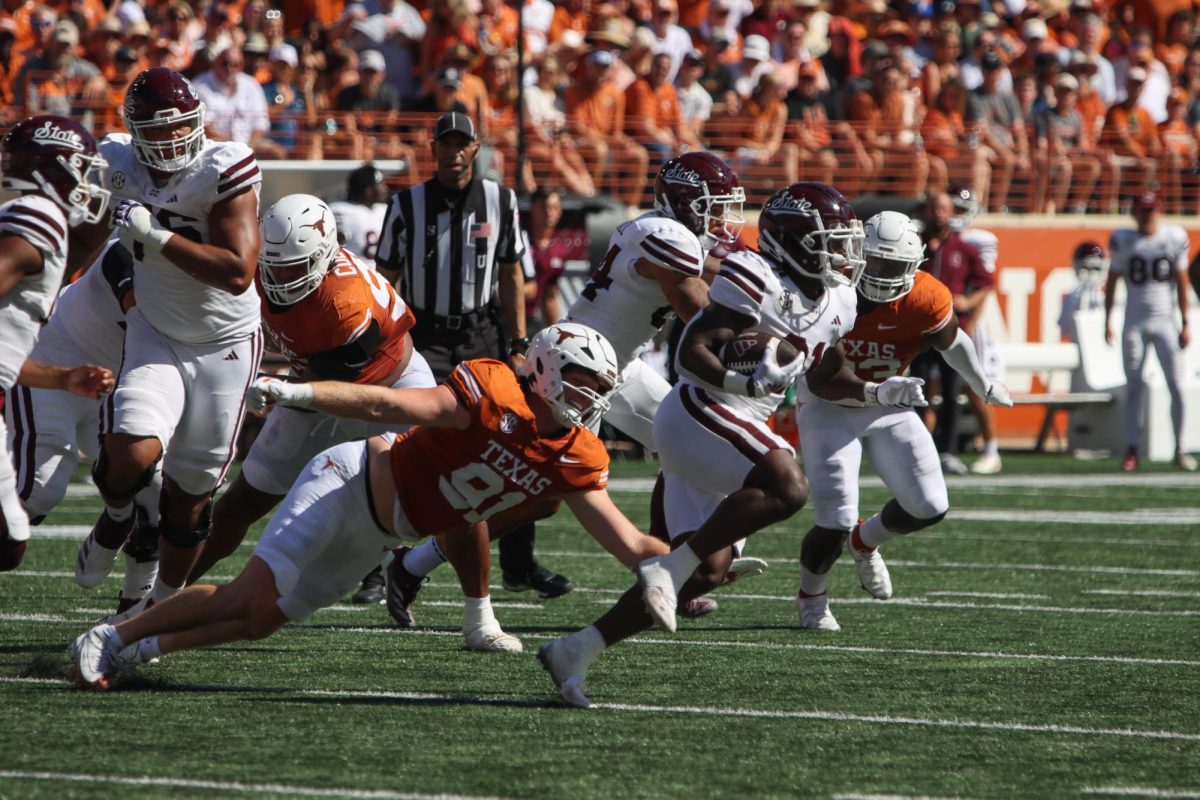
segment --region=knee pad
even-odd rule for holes
[[[137,523],[133,533],[124,545],[122,549],[125,554],[140,563],[145,563],[158,560],[159,542],[159,527],[149,525],[147,512],[139,505],[135,510],[137,517]]]
[[[948,513],[948,509],[927,518],[918,518],[905,510],[895,501],[891,501],[884,509],[881,516],[884,526],[889,530],[901,535],[913,533],[936,524],[942,520]]]
[[[820,575],[828,573],[840,555],[849,532],[814,526],[806,535],[802,543],[801,562],[806,569],[815,574]]]
[[[163,455],[160,453],[159,457],[140,475],[133,486],[127,488],[113,487],[108,478],[108,460],[102,445],[99,454],[93,464],[92,477],[95,484],[103,497],[109,497],[122,494],[135,494],[151,484]]]
[[[164,491],[160,498],[160,518],[159,532],[171,545],[183,549],[190,549],[198,546],[208,539],[212,532],[212,511],[214,502],[211,496],[202,510],[199,524],[193,529],[184,529],[177,527],[170,522],[167,512],[168,494]]]

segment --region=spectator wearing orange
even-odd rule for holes
[[[1167,120],[1158,126],[1158,136],[1163,150],[1163,171],[1167,213],[1185,213],[1183,201],[1185,185],[1189,190],[1186,194],[1193,200],[1190,213],[1200,213],[1200,197],[1197,193],[1195,170],[1197,166],[1197,142],[1192,136],[1186,120],[1188,97],[1184,89],[1175,89],[1167,100]]]
[[[474,52],[478,52],[479,44],[478,39],[479,21],[468,0],[433,0],[429,8],[425,35],[420,42],[417,69],[419,75],[432,76],[438,66],[446,66],[442,60],[444,53],[456,44],[462,44]],[[427,92],[431,88],[427,83],[424,88]]]
[[[740,59],[740,36],[737,27],[740,16],[733,14],[738,0],[711,0],[708,6],[707,17],[693,36],[693,43],[699,48],[710,54],[715,50],[719,51],[717,56],[721,63],[734,64]]]
[[[1095,194],[1098,182],[1104,168],[1104,161],[1096,151],[1093,143],[1087,133],[1085,120],[1078,110],[1078,101],[1081,85],[1077,77],[1069,73],[1058,75],[1054,83],[1055,103],[1038,117],[1037,128],[1039,150],[1045,148],[1047,172],[1061,167],[1062,160],[1066,159],[1070,178],[1060,190],[1060,196],[1054,199],[1055,210],[1067,208],[1076,213],[1085,213],[1088,204]],[[1106,202],[1102,198],[1101,207]]]
[[[1014,92],[1002,90],[1002,76],[1008,74],[998,54],[993,51],[985,54],[982,61],[983,83],[969,97],[966,117],[969,123],[978,123],[980,141],[991,150],[990,164],[992,171],[991,190],[989,200],[991,210],[1006,211],[1009,198],[1009,192],[1015,173],[1027,174],[1030,167],[1029,145],[1023,116]]]
[[[123,26],[115,16],[109,16],[104,18],[93,28],[87,33],[83,54],[84,58],[96,65],[107,80],[111,80],[116,70],[114,59],[115,53],[122,45],[122,38]]]
[[[477,134],[484,140],[492,135],[491,122],[492,117],[489,105],[489,90],[487,84],[473,69],[477,54],[463,43],[456,43],[442,53],[440,69],[451,68],[458,70],[461,83],[456,93],[456,100],[464,106],[475,121]]]
[[[833,149],[833,135],[822,92],[820,88],[814,61],[800,67],[796,87],[787,94],[785,101],[789,123],[789,139],[797,144],[799,151],[800,179],[818,181],[827,184],[833,184],[833,177],[838,165],[838,159]],[[849,175],[839,181],[839,185],[853,197],[860,189],[859,176],[848,170]],[[869,171],[870,163],[863,151],[857,172]]]
[[[978,123],[967,124],[965,117],[968,94],[958,78],[952,78],[944,83],[924,119],[921,130],[925,149],[931,160],[940,159],[949,184],[970,186],[982,207],[987,208],[991,174],[989,162],[990,149],[979,143]]]
[[[45,52],[51,43],[59,17],[53,9],[45,5],[36,5],[30,16],[29,23],[32,31],[32,35],[27,46],[15,51],[19,62],[22,66],[31,58]]]
[[[638,207],[643,193],[649,160],[647,150],[625,135],[625,95],[611,80],[609,73],[616,59],[610,50],[595,50],[586,57],[565,97],[569,128],[587,163],[593,166],[592,179],[600,186],[602,176],[609,179],[602,183],[629,206]]]
[[[565,112],[558,106],[557,95],[562,79],[557,59],[544,53],[537,71],[537,83],[526,88],[525,95],[527,119],[527,145],[530,158],[539,172],[549,171],[571,191],[582,196],[592,196],[597,192],[588,168],[575,145],[574,138],[567,129]]]
[[[913,50],[918,40],[911,27],[901,20],[888,20],[878,27],[874,36],[884,43],[888,50],[893,63],[909,77],[919,77],[919,73],[916,69],[916,61]]]
[[[1095,70],[1090,80],[1106,107],[1117,101],[1118,96],[1116,79],[1113,64],[1102,54],[1103,46],[1108,37],[1106,27],[1100,16],[1092,7],[1074,3],[1070,8],[1069,23],[1069,30],[1077,41],[1077,50],[1086,55],[1095,66]]]
[[[1125,84],[1125,98],[1108,110],[1102,135],[1102,144],[1112,149],[1123,171],[1128,177],[1124,185],[1129,193],[1136,195],[1155,179],[1157,164],[1162,148],[1153,119],[1139,101],[1147,76],[1146,70],[1134,66],[1128,71]]]
[[[1157,58],[1166,68],[1173,79],[1177,79],[1183,70],[1187,55],[1196,38],[1194,11],[1190,9],[1182,9],[1172,14],[1168,20],[1164,40],[1155,45],[1154,51]]]
[[[846,101],[846,119],[851,122],[875,165],[876,189],[915,198],[924,195],[929,177],[929,162],[923,147],[917,143],[912,120],[906,121],[912,99],[906,92],[901,71],[886,57],[875,60],[870,82],[852,94]],[[883,183],[884,177],[890,179],[890,183]]]
[[[293,36],[300,34],[307,20],[317,20],[323,28],[328,28],[342,15],[345,9],[345,0],[278,0],[281,12],[290,25],[288,33]]]
[[[590,0],[566,0],[558,4],[551,22],[549,38],[552,43],[560,41],[565,31],[572,30],[582,35],[587,34],[591,17],[590,6]]]
[[[740,125],[736,131],[738,146],[729,160],[734,169],[743,175],[758,177],[757,183],[769,193],[799,180],[799,147],[793,142],[784,142],[787,120],[787,107],[783,101],[784,92],[772,73],[762,75],[743,108],[739,118]]]
[[[515,76],[515,57],[505,53],[490,56],[484,61],[482,79],[488,91],[489,118],[488,125],[496,141],[512,144],[516,143],[516,104],[518,93],[518,86]]]
[[[958,80],[960,76],[958,58],[961,51],[961,32],[957,24],[950,19],[941,23],[935,32],[932,42],[932,57],[924,65],[921,72],[921,84],[923,96],[931,101],[938,97],[944,84],[952,80]]]
[[[658,165],[683,149],[700,149],[699,141],[690,135],[683,125],[676,90],[669,77],[672,66],[672,59],[669,53],[659,53],[653,57],[650,69],[646,76],[635,82],[626,92],[626,133],[650,152],[651,164],[656,170]]]
[[[519,13],[501,0],[482,0],[478,16],[479,26],[478,38],[481,51],[486,54],[506,53],[516,48],[519,26]]]
[[[66,116],[81,115],[103,108],[109,86],[97,67],[90,62],[73,54],[79,43],[78,29],[71,21],[63,19],[56,23],[42,53],[32,56],[25,61],[17,75],[14,85],[15,102],[27,114],[48,113]]]
[[[18,67],[14,62],[13,48],[15,41],[15,24],[11,19],[0,17],[0,125],[11,125],[20,118],[20,111],[15,105],[13,93],[13,81]]]

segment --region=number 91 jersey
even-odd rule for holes
[[[1179,225],[1161,224],[1153,236],[1142,236],[1130,229],[1114,231],[1110,240],[1111,272],[1125,276],[1126,290],[1125,326],[1137,325],[1153,318],[1173,318],[1176,274],[1186,269],[1190,243],[1186,233]]]
[[[611,237],[609,249],[603,261],[594,271],[588,283],[565,316],[568,321],[582,323],[598,331],[611,342],[622,370],[633,358],[635,353],[662,328],[672,310],[657,280],[637,273],[636,264],[643,259],[658,267],[690,277],[703,277],[704,254],[698,239],[678,221],[651,212],[620,225]]]
[[[210,244],[209,215],[213,206],[250,188],[257,193],[261,186],[261,173],[250,147],[240,143],[207,141],[201,155],[186,168],[170,174],[166,182],[158,185],[147,168],[137,160],[129,134],[111,134],[99,143],[99,152],[108,161],[105,185],[112,192],[111,209],[125,198],[144,204],[162,226],[196,243]],[[253,290],[234,295],[194,279],[155,249],[134,245],[134,274],[140,312],[158,332],[179,342],[198,344],[241,341],[252,336],[259,326],[258,298]]]
[[[500,512],[510,512],[567,494],[607,487],[609,464],[608,453],[596,435],[584,427],[574,427],[558,439],[546,439],[537,435],[536,422],[518,378],[504,362],[488,359],[467,360],[455,368],[447,383],[470,413],[470,425],[464,429],[417,427],[397,438],[390,451],[398,502],[414,533],[421,537],[461,531]]]

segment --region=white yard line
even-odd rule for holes
[[[1079,790],[1082,794],[1121,797],[1158,798],[1193,800],[1200,799],[1200,789],[1186,790],[1173,790],[1138,787],[1112,787],[1083,787]]]
[[[288,784],[253,783],[198,780],[170,777],[128,776],[12,770],[0,770],[0,778],[91,784],[134,786],[149,786],[257,794],[273,794],[286,796],[348,798],[375,800],[488,800],[480,796],[448,794],[430,794],[346,788],[326,788]]]
[[[841,793],[832,795],[832,800],[970,800],[958,795],[946,797],[942,796],[916,795],[909,795],[885,793]]]
[[[991,599],[1012,599],[1051,600],[1050,595],[1032,594],[1008,593],[969,592],[961,591],[932,591],[926,593],[926,596],[933,597],[947,596],[954,597],[969,597]]]
[[[1090,595],[1119,596],[1145,596],[1150,597],[1191,598],[1200,598],[1200,592],[1194,592],[1159,590],[1113,590],[1097,589],[1095,590],[1082,590],[1080,593]]]
[[[1140,526],[1153,525],[1200,525],[1200,509],[1188,508],[1135,509],[1119,511],[1043,510],[1016,509],[974,510],[959,510],[952,508],[948,516],[949,522],[963,521],[1046,523],[1068,525]]]
[[[947,488],[954,489],[1016,487],[1034,486],[1038,488],[1101,488],[1125,486],[1165,488],[1190,487],[1200,487],[1200,473],[1149,473],[1143,474],[1044,475],[1020,474],[993,476],[978,476],[946,477]],[[643,493],[651,492],[655,482],[655,478],[617,478],[609,481],[609,491]],[[884,488],[882,480],[876,476],[866,476],[860,479],[860,486],[867,488]]]

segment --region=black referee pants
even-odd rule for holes
[[[435,378],[440,383],[446,382],[454,368],[463,361],[481,358],[507,359],[506,337],[497,311],[490,306],[477,320],[465,319],[460,327],[452,329],[438,322],[437,318],[418,313],[417,323],[411,332],[416,350],[426,359]],[[537,564],[534,554],[535,527],[532,522],[504,532],[498,543],[500,567],[503,573],[519,578],[531,573]]]

